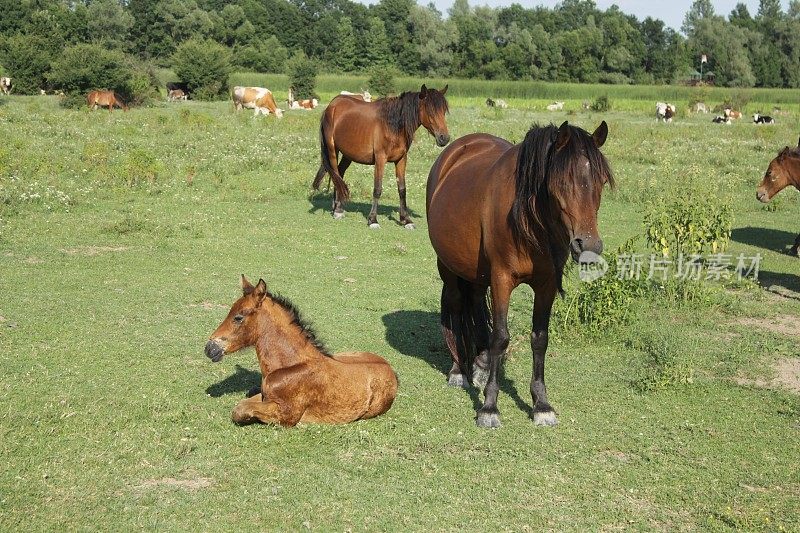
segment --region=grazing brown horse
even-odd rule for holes
[[[534,423],[541,425],[556,425],[556,414],[548,401],[544,378],[545,356],[548,343],[548,328],[554,297],[561,291],[563,272],[568,256],[582,263],[597,262],[603,246],[596,226],[603,185],[612,183],[612,172],[600,149],[606,140],[608,129],[604,121],[592,134],[564,122],[561,126],[533,127],[518,146],[489,134],[473,134],[460,138],[443,151],[431,169],[427,185],[427,213],[430,239],[437,254],[439,272],[443,282],[441,301],[441,322],[444,339],[454,361],[448,379],[451,385],[465,386],[470,373],[474,386],[484,386],[485,402],[477,414],[477,425],[483,427],[500,427],[500,419],[497,407],[498,385],[501,358],[509,343],[507,320],[510,296],[514,288],[523,283],[532,287],[535,295],[532,324],[533,377],[531,384]],[[487,288],[491,288],[491,314],[486,302]]]
[[[368,223],[371,228],[378,228],[377,215],[378,202],[382,192],[382,181],[386,162],[394,162],[400,203],[399,207],[400,223],[409,229],[415,228],[407,210],[405,179],[407,155],[417,129],[421,126],[425,127],[434,137],[438,146],[445,146],[450,140],[445,115],[448,111],[448,105],[444,96],[448,88],[447,84],[442,90],[428,89],[423,84],[419,92],[404,92],[398,97],[386,98],[373,102],[366,102],[347,96],[339,96],[334,98],[323,113],[320,129],[321,153],[322,164],[313,182],[313,188],[318,189],[326,172],[330,175],[334,184],[333,216],[338,219],[345,215],[341,204],[349,198],[349,190],[343,179],[344,173],[352,162],[374,166],[374,184],[372,208],[368,217]],[[339,152],[343,156],[337,164]]]
[[[120,108],[124,111],[128,111],[128,107],[122,101],[113,91],[99,90],[88,92],[87,99],[87,105],[94,111],[98,106],[103,107],[108,107],[109,111],[111,112],[115,106]]]
[[[390,408],[395,398],[398,385],[397,378],[388,362],[378,355],[367,352],[349,352],[330,355],[316,339],[313,332],[302,320],[297,310],[288,300],[269,293],[263,279],[254,287],[242,274],[241,281],[243,296],[234,303],[226,318],[211,336],[205,347],[205,353],[214,362],[220,361],[224,355],[255,345],[262,376],[260,392],[238,403],[232,414],[233,421],[239,424],[258,422],[295,426],[299,422],[335,424],[370,418],[383,414]]]
[[[796,148],[786,147],[771,161],[763,178],[757,189],[756,196],[759,201],[766,203],[770,201],[775,195],[788,186],[792,185],[800,191],[800,139]],[[790,250],[790,255],[800,257],[800,235],[798,235],[793,246]]]

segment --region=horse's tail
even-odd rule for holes
[[[462,373],[472,379],[475,361],[479,354],[479,349],[487,349],[490,335],[490,315],[488,305],[485,297],[478,298],[471,288],[468,282],[458,278],[458,301],[448,301],[443,289],[441,305],[441,324],[446,344],[451,352],[458,355],[458,363]]]
[[[336,167],[336,160],[331,161],[330,154],[330,147],[327,141],[326,131],[333,127],[328,118],[328,109],[323,114],[320,125],[320,138],[321,160],[322,168],[328,173],[332,180],[338,201],[346,201],[350,197],[349,189]],[[324,172],[318,172],[313,184],[314,189],[318,189],[322,179],[324,176]]]

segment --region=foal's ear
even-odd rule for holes
[[[244,274],[241,274],[241,279],[240,279],[242,291],[245,296],[248,295],[253,292],[254,288],[252,284],[248,281]]]
[[[443,95],[447,92],[449,85],[450,84],[446,84],[445,87],[439,92]]]
[[[428,90],[425,84],[424,83],[421,87],[420,91],[419,96],[420,99],[424,99],[427,95]]]
[[[568,121],[564,121],[558,130],[556,139],[555,143],[555,147],[556,151],[558,151],[565,147],[569,141],[570,137],[570,129]]]
[[[603,146],[607,138],[608,132],[608,127],[606,122],[602,121],[598,128],[593,132],[592,136],[597,147],[599,148]]]
[[[267,293],[267,289],[265,281],[260,278],[258,283],[254,289],[254,294],[258,300],[259,304],[263,300]]]

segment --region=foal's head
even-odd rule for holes
[[[559,128],[554,141],[548,186],[551,197],[558,204],[562,222],[568,234],[571,256],[576,261],[592,262],[592,255],[581,257],[584,252],[600,255],[603,249],[603,243],[597,227],[597,216],[600,205],[603,186],[613,181],[610,168],[605,158],[599,149],[605,143],[608,133],[608,125],[604,120],[592,134],[564,122]]]
[[[800,162],[800,140],[797,148],[793,149],[786,147],[771,161],[763,178],[757,189],[756,195],[758,200],[765,203],[770,201],[775,195],[788,186],[793,184],[800,189],[800,176],[794,176],[789,168],[787,168],[790,161]]]
[[[438,146],[443,147],[449,143],[450,137],[446,121],[445,116],[448,111],[448,105],[444,96],[448,89],[448,84],[441,91],[434,89],[429,89],[423,84],[419,93],[419,118],[421,123],[435,139]]]
[[[262,278],[254,287],[242,274],[241,279],[241,286],[243,294],[232,306],[227,316],[210,337],[205,347],[205,354],[214,362],[219,362],[225,354],[232,353],[255,344],[258,337],[259,330],[257,326],[258,318],[258,311],[262,309],[262,304],[268,294],[266,284]]]

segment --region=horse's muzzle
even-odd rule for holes
[[[221,361],[225,353],[223,348],[213,340],[209,340],[205,346],[205,355],[210,358],[212,362],[217,362]]]
[[[592,257],[598,257],[602,254],[603,248],[603,243],[601,239],[597,238],[581,239],[583,238],[575,238],[570,243],[570,250],[572,258],[575,262],[582,263],[590,263]],[[592,252],[587,254],[583,252]]]
[[[450,141],[450,135],[448,134],[436,134],[435,136],[437,145],[440,147],[443,147],[447,145]]]
[[[769,199],[769,194],[765,191],[758,190],[756,193],[756,197],[759,202],[765,203],[769,202],[770,198]]]

